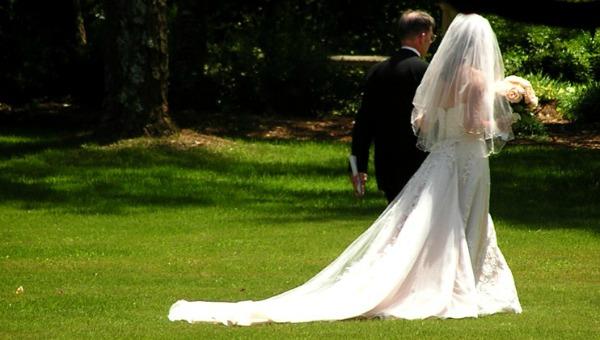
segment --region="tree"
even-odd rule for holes
[[[210,93],[210,87],[204,73],[204,67],[206,63],[208,54],[207,45],[207,24],[208,8],[207,1],[187,0],[176,0],[174,4],[176,14],[173,20],[170,44],[171,44],[170,65],[171,75],[169,83],[170,87],[169,95],[171,107],[182,108],[193,108],[198,109],[209,107],[214,94]]]
[[[116,135],[127,137],[143,135],[158,136],[173,133],[176,128],[169,115],[167,96],[168,73],[167,10],[166,0],[104,0],[107,23],[107,30],[105,82],[107,92],[105,102],[107,110],[104,122],[114,126]]]
[[[51,100],[64,98],[70,94],[73,82],[73,73],[72,63],[75,52],[75,38],[73,20],[73,0],[44,1],[33,4],[28,1],[0,1],[0,46],[2,46],[2,55],[0,59],[0,101],[16,104],[21,104],[42,98]]]
[[[538,6],[532,11],[526,11],[523,7],[523,1],[519,0],[490,0],[484,1],[462,0],[445,0],[444,2],[448,3],[461,13],[479,12],[499,15],[507,19],[517,21],[529,23],[562,27],[577,28],[593,30],[600,26],[600,21],[598,21],[598,14],[600,11],[600,1],[596,0],[584,1],[574,1],[550,0],[544,1],[542,5]]]

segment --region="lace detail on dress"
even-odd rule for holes
[[[476,287],[478,293],[479,315],[485,315],[495,313],[500,311],[520,313],[522,311],[511,272],[495,240],[495,235],[492,235],[487,244],[483,261],[480,266],[477,278]]]
[[[477,280],[478,282],[478,288],[483,289],[489,285],[494,285],[498,280],[498,273],[501,269],[501,264],[497,255],[493,247],[487,246],[484,254],[482,264],[481,262],[480,272]]]
[[[475,166],[476,158],[474,153],[469,153],[467,160],[464,167],[462,171],[462,181],[463,185],[467,184],[471,177],[472,179],[474,166]]]
[[[471,210],[473,203],[473,198],[477,191],[471,188],[471,183],[476,182],[475,177],[479,176],[479,170],[477,166],[478,158],[475,152],[469,152],[466,156],[466,160],[463,161],[463,165],[460,171],[461,188],[460,193],[460,205],[462,213],[462,219],[465,226],[468,224],[468,220],[471,214]]]
[[[454,168],[456,161],[456,145],[458,142],[458,140],[447,140],[440,143],[433,148],[431,152],[433,154],[438,154],[443,157],[435,158],[441,163],[445,163],[450,169]]]

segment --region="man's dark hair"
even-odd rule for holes
[[[435,29],[435,21],[433,17],[426,12],[418,10],[407,10],[402,13],[399,22],[399,34],[401,40],[409,38],[415,37],[420,34],[428,32],[430,28],[433,30]]]

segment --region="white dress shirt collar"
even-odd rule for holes
[[[404,46],[400,47],[403,49],[407,49],[412,51],[416,53],[419,57],[421,56],[419,52],[415,48],[408,46]]]

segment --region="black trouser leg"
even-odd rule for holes
[[[386,198],[388,202],[388,204],[392,202],[396,197],[399,194],[400,190],[393,190],[387,189],[389,190],[384,191]]]

